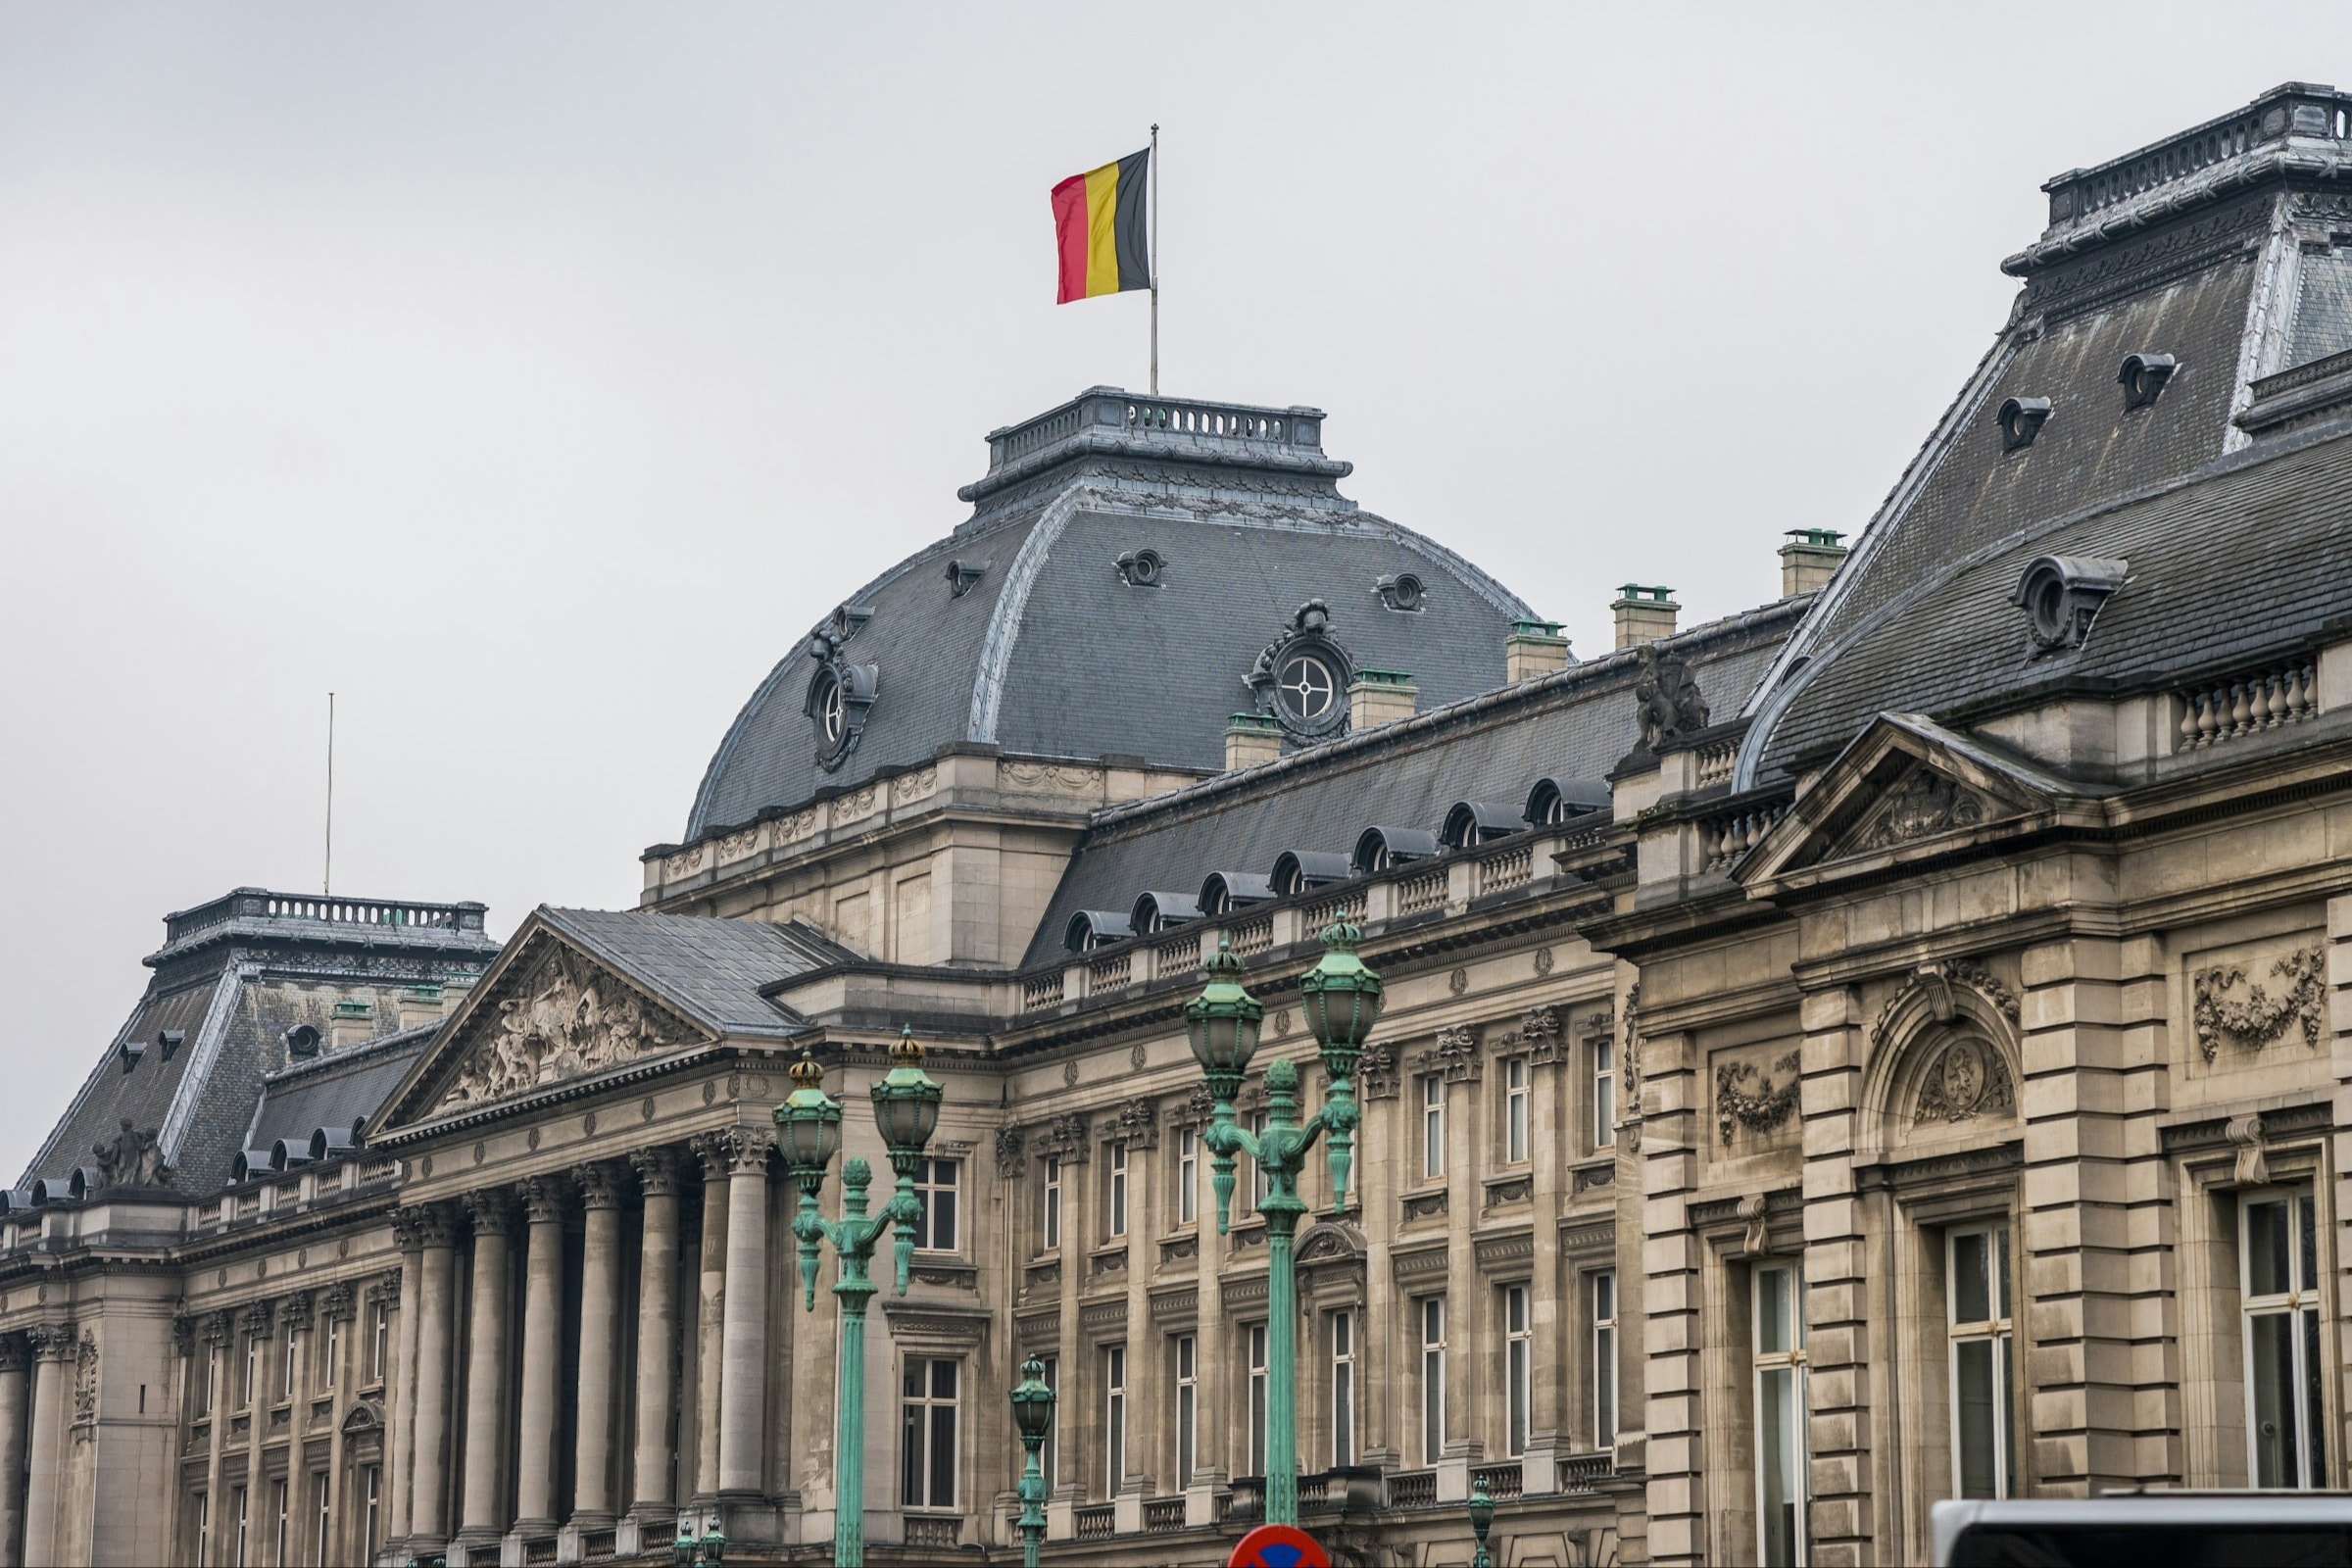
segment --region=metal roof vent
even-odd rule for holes
[[[2178,368],[2177,358],[2168,354],[2133,353],[2125,359],[2120,369],[2118,381],[2125,388],[2127,412],[2153,405]]]
[[[1404,612],[1419,612],[1424,607],[1425,587],[1418,575],[1408,572],[1380,576],[1375,585],[1375,590],[1387,610]]]
[[[303,1023],[291,1027],[284,1031],[283,1038],[288,1056],[294,1058],[314,1057],[318,1054],[321,1041],[320,1031],[311,1024]]]
[[[2010,601],[2029,612],[2029,631],[2037,654],[2082,647],[2103,603],[2124,585],[2130,563],[2124,559],[2043,556],[2029,564]]]
[[[2046,398],[2026,398],[2010,397],[2000,407],[1996,417],[2003,434],[2005,451],[2013,452],[2030,447],[2053,411],[2052,401]]]
[[[1162,586],[1165,566],[1164,558],[1154,550],[1144,548],[1117,557],[1116,566],[1122,580],[1130,586],[1152,588]]]
[[[991,564],[987,561],[969,562],[953,558],[947,563],[945,575],[949,584],[952,598],[960,598],[981,581]]]

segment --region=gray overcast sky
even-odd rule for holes
[[[1612,586],[1631,578],[1679,588],[1689,622],[1770,598],[1783,529],[1860,526],[1999,326],[2014,289],[1996,266],[2042,227],[2040,181],[2231,109],[2280,80],[2352,77],[2352,10],[2343,5],[2046,7],[1027,7],[65,5],[0,9],[0,726],[11,764],[0,770],[0,985],[8,1004],[0,1168],[19,1171],[133,1002],[166,912],[245,883],[305,890],[318,881],[324,692],[339,692],[337,891],[489,903],[502,934],[533,904],[630,905],[642,847],[676,835],[723,727],[774,660],[848,590],[960,520],[953,490],[984,466],[983,433],[1098,382],[1144,384],[1145,302],[1135,296],[1054,307],[1048,187],[1162,133],[1163,386],[1173,394],[1323,406],[1357,500],[1457,547],[1601,652]]]

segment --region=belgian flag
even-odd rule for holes
[[[1147,195],[1151,153],[1148,149],[1057,183],[1052,192],[1058,255],[1058,304],[1116,292],[1151,288],[1147,220]]]

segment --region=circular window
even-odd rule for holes
[[[1332,665],[1317,653],[1296,653],[1285,660],[1281,666],[1276,687],[1278,700],[1290,717],[1303,725],[1317,725],[1331,713],[1338,695],[1338,684]]]
[[[2047,646],[2065,641],[2067,632],[2067,596],[2065,582],[2053,572],[2035,586],[2031,599],[2031,612],[2036,637]]]

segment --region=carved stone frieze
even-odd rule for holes
[[[569,1211],[571,1195],[568,1183],[559,1176],[533,1176],[518,1184],[517,1190],[529,1223],[536,1225],[564,1223]]]
[[[368,1298],[371,1304],[379,1305],[388,1309],[397,1306],[401,1298],[402,1289],[401,1271],[396,1268],[383,1271],[367,1290]]]
[[[1917,1003],[1924,1002],[1930,1014],[1938,1022],[1950,1022],[1960,1014],[1953,988],[1962,986],[1977,993],[2014,1028],[2020,1017],[2019,996],[1978,960],[1964,958],[1923,963],[1887,1001],[1873,1023],[1870,1038],[1874,1053],[1888,1048],[1896,1020]]]
[[[1729,1146],[1739,1128],[1763,1136],[1783,1127],[1796,1108],[1801,1088],[1800,1050],[1792,1048],[1764,1067],[1745,1059],[1720,1063],[1716,1067],[1716,1107],[1722,1144]]]
[[[1007,761],[1001,764],[1001,776],[1007,785],[1024,790],[1065,794],[1094,793],[1100,786],[1099,774],[1085,767],[1045,763]]]
[[[93,1147],[92,1159],[103,1186],[152,1187],[170,1185],[171,1172],[165,1165],[156,1130],[136,1128],[130,1118],[122,1118],[118,1134]]]
[[[2282,1037],[2292,1027],[2300,1025],[2306,1046],[2316,1050],[2320,1042],[2325,992],[2323,949],[2315,945],[2293,951],[2275,961],[2270,974],[2286,985],[2276,997],[2260,983],[2248,983],[2243,969],[2232,964],[2202,969],[2193,976],[2195,1034],[2206,1062],[2215,1063],[2225,1041],[2255,1051]],[[2230,1000],[2225,993],[2243,983],[2247,991],[2243,1000]]]
[[[1532,1180],[1524,1175],[1490,1184],[1486,1189],[1485,1206],[1491,1208],[1529,1201],[1532,1197]]]
[[[1913,1120],[1914,1126],[1936,1121],[1950,1123],[2008,1113],[2015,1108],[2014,1091],[2007,1066],[1999,1052],[1987,1042],[1967,1035],[1946,1044],[1922,1080]]]
[[[682,1172],[678,1153],[667,1147],[633,1151],[629,1159],[642,1195],[647,1198],[675,1196],[680,1190]]]
[[[664,1052],[692,1043],[684,1028],[645,1004],[632,991],[568,949],[552,945],[537,966],[498,1004],[486,1030],[469,1045],[441,1102],[444,1108],[496,1101],[547,1084],[599,1071],[645,1054]]]
[[[1432,1192],[1407,1196],[1401,1201],[1402,1216],[1406,1222],[1444,1217],[1449,1208],[1446,1190],[1440,1189]]]
[[[625,1176],[623,1167],[612,1161],[593,1161],[572,1167],[568,1175],[584,1209],[611,1209],[619,1207],[625,1195]]]
[[[1987,801],[1955,780],[1925,766],[1915,767],[1875,810],[1848,842],[1843,853],[1860,854],[1886,850],[1941,833],[1977,826],[1988,818]]]
[[[1636,980],[1627,990],[1622,1020],[1623,1041],[1620,1078],[1624,1110],[1620,1125],[1631,1152],[1641,1151],[1642,1110],[1642,1041],[1640,1030],[1641,984]]]
[[[92,1331],[85,1327],[74,1348],[75,1370],[73,1389],[75,1424],[88,1424],[97,1420],[99,1389],[99,1349]]]

